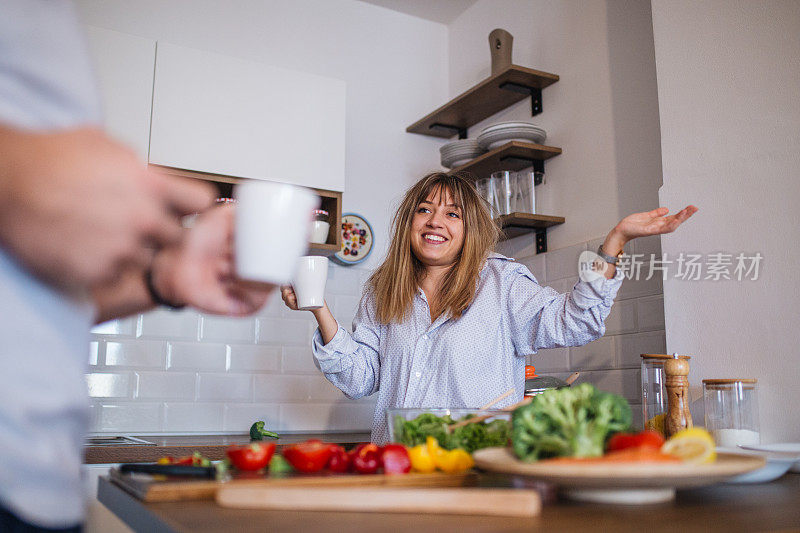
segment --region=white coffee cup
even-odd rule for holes
[[[292,285],[297,299],[298,309],[306,310],[322,308],[324,304],[324,295],[327,278],[328,264],[328,258],[323,256],[304,256],[299,258],[294,278]]]
[[[235,193],[237,202],[235,230],[235,254],[237,275],[242,279],[279,284],[289,284],[295,271],[297,259],[305,252],[308,246],[312,212],[319,204],[319,197],[308,189],[288,184],[255,180],[248,180],[236,186]]]

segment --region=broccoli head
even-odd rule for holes
[[[250,431],[250,435],[251,441],[259,441],[264,439],[264,437],[279,438],[279,436],[277,433],[264,429],[265,423],[264,421],[257,421],[251,426]]]
[[[587,457],[602,456],[608,438],[614,433],[628,430],[632,420],[631,408],[625,399],[617,395],[600,391],[590,384],[581,384],[574,387],[547,391],[534,397],[531,403],[515,410],[512,416],[512,447],[518,458],[530,462],[544,458],[562,456]]]

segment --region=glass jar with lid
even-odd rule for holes
[[[328,239],[330,225],[329,218],[329,212],[322,209],[315,209],[313,213],[313,219],[310,242],[318,244],[325,244]]]
[[[664,363],[673,356],[666,354],[641,354],[641,376],[643,427],[665,435],[665,420],[668,407],[667,391],[665,381]],[[681,355],[679,359],[690,360],[691,356]]]
[[[703,393],[706,429],[712,434],[717,445],[723,447],[735,447],[739,445],[756,445],[760,443],[759,416],[757,400],[757,379],[704,379],[703,384]]]

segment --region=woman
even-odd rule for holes
[[[604,335],[604,323],[622,280],[611,263],[593,282],[579,281],[571,293],[561,294],[548,287],[541,287],[526,267],[492,251],[499,235],[483,200],[479,197],[468,174],[433,173],[423,178],[407,192],[393,220],[393,237],[386,260],[371,276],[354,319],[352,335],[339,325],[326,306],[312,311],[320,327],[312,340],[315,359],[328,380],[353,399],[379,392],[372,428],[372,442],[383,443],[389,438],[385,410],[392,407],[476,407],[512,388],[517,392],[499,406],[518,402],[523,395],[525,356],[543,348],[583,345]],[[621,252],[625,243],[637,237],[672,232],[697,209],[691,205],[676,215],[666,218],[667,208],[627,216],[610,232],[601,248],[611,261]],[[288,308],[298,309],[292,288],[284,287],[281,294]]]

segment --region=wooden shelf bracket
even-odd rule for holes
[[[448,132],[451,134],[458,133],[458,139],[467,139],[467,128],[463,127],[448,125],[436,122],[438,123],[430,124],[429,128]]]

